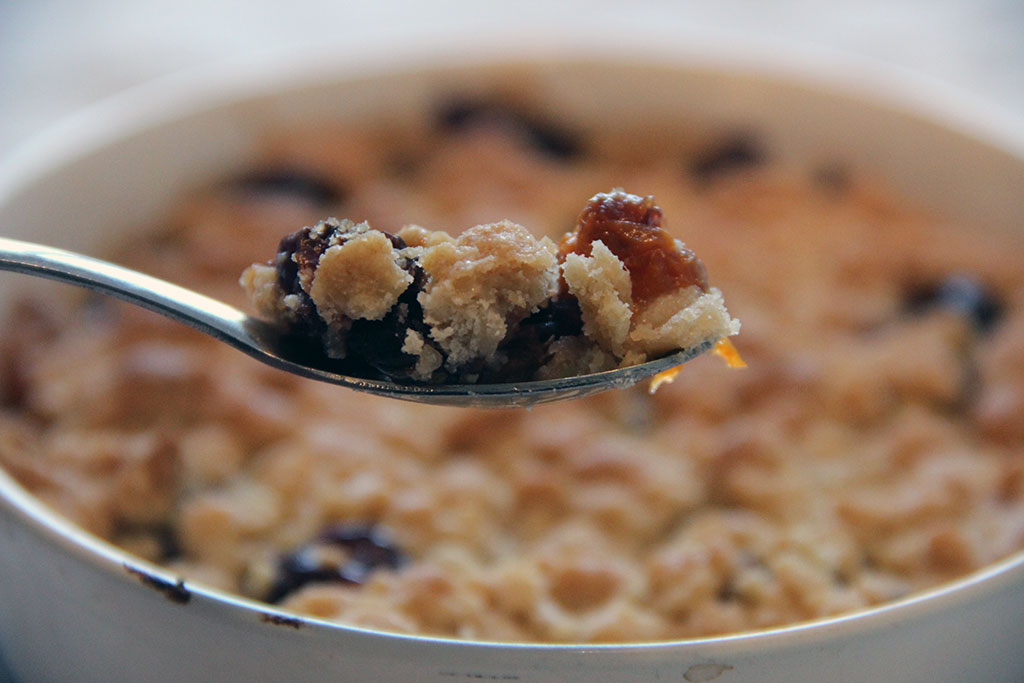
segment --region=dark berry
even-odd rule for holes
[[[296,320],[290,332],[299,338],[320,339],[327,329],[325,324],[318,314],[314,303],[301,286],[301,279],[303,275],[309,276],[315,269],[321,255],[328,247],[328,235],[317,235],[310,227],[305,227],[284,237],[279,244],[276,262],[278,284],[285,294],[297,296],[299,302],[295,309]]]
[[[703,184],[708,183],[732,172],[758,166],[765,162],[766,154],[754,136],[747,134],[733,134],[698,154],[689,166],[689,171],[695,180]]]
[[[570,160],[579,157],[583,152],[583,146],[579,135],[562,125],[534,114],[497,102],[456,97],[440,107],[436,116],[437,127],[443,132],[452,134],[484,126],[493,126],[504,130],[539,152],[557,160]]]
[[[410,268],[415,279],[399,298],[395,306],[380,320],[370,320],[362,319],[354,321],[347,337],[348,351],[353,358],[361,361],[388,377],[398,379],[407,378],[416,364],[417,357],[402,351],[409,329],[418,332],[426,338],[429,330],[423,319],[423,311],[418,298],[426,278],[421,268],[413,263]]]
[[[279,561],[277,576],[266,597],[267,602],[278,603],[292,593],[310,583],[336,583],[354,585],[362,584],[372,572],[380,568],[396,569],[407,561],[388,536],[379,527],[362,525],[340,525],[327,530],[311,542],[282,557]],[[332,557],[331,549],[342,551],[343,561],[339,562]]]
[[[577,299],[572,296],[560,296],[552,299],[543,307],[520,323],[519,328],[532,331],[540,341],[546,342],[556,338],[581,335],[583,331],[582,315]]]
[[[278,167],[265,169],[242,177],[235,181],[234,186],[241,192],[251,195],[290,198],[317,206],[325,206],[340,203],[345,199],[346,193],[333,182],[306,170],[287,167]]]
[[[912,314],[919,314],[938,309],[948,310],[967,317],[979,332],[988,332],[1000,321],[1003,311],[1003,304],[997,294],[989,287],[972,276],[958,274],[947,277],[943,281],[920,284],[911,288],[906,295],[906,310]]]
[[[498,371],[489,371],[480,379],[490,382],[504,382],[525,381],[531,379],[538,368],[544,365],[550,357],[550,344],[557,339],[580,335],[583,331],[582,315],[576,297],[569,295],[561,295],[554,298],[536,312],[514,326],[499,347],[498,352],[508,359]]]

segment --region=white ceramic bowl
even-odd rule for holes
[[[810,161],[839,158],[880,175],[912,200],[995,230],[1024,230],[1024,130],[945,91],[910,85],[880,68],[716,46],[612,54],[596,40],[561,41],[558,47],[523,54],[522,42],[506,50],[484,40],[438,52],[408,46],[310,57],[283,64],[178,77],[137,90],[89,110],[13,155],[0,169],[0,224],[3,234],[93,252],[119,231],[152,219],[172,204],[180,191],[245,166],[263,129],[283,123],[343,117],[356,120],[384,111],[416,117],[442,86],[472,87],[524,73],[540,94],[577,120],[634,122],[684,113],[687,119],[758,129],[775,155]],[[1024,552],[936,590],[855,614],[757,633],[677,642],[614,646],[500,645],[392,635],[300,618],[254,602],[188,583],[83,532],[46,509],[0,470],[0,647],[15,676],[26,681],[63,680],[129,681],[270,680],[576,681],[1021,680],[1024,675]],[[0,278],[0,303],[28,279],[7,274]],[[612,101],[594,99],[594,91],[618,93]]]

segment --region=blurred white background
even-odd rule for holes
[[[183,3],[178,0],[0,0],[0,155],[68,113],[106,95],[167,73],[230,59],[267,59],[303,46],[400,40],[411,35],[502,29],[510,33],[557,32],[563,25],[615,26],[624,41],[643,41],[653,26],[661,36],[667,31],[684,41],[693,36],[744,38],[865,57],[953,86],[973,98],[987,101],[1024,121],[1024,0],[631,0],[627,3],[599,0],[522,0],[498,2],[491,0],[287,0],[227,0],[205,3]]]
[[[556,35],[562,26],[613,27],[624,41],[646,42],[654,26],[657,35],[685,41],[694,37],[744,39],[867,58],[962,91],[965,97],[987,102],[1024,125],[1024,0],[630,0],[626,3],[608,0],[432,0],[227,0],[193,4],[178,0],[0,0],[0,157],[70,113],[115,92],[173,72],[228,60],[267,59],[309,46],[403,40],[407,37],[498,29],[521,35],[539,31]],[[0,661],[0,683],[7,680]]]

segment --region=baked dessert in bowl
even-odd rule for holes
[[[668,677],[793,678],[822,666],[870,681],[881,671],[933,671],[935,642],[983,653],[995,676],[1011,673],[1021,600],[1021,495],[1015,362],[1020,346],[1020,235],[1012,225],[1021,160],[1004,150],[873,100],[787,76],[679,58],[647,64],[595,60],[439,66],[316,80],[198,99],[66,160],[5,190],[2,214],[15,231],[62,225],[60,211],[73,213],[81,230],[51,237],[61,246],[118,235],[103,251],[149,272],[240,301],[237,273],[271,253],[282,234],[333,213],[397,231],[409,223],[447,230],[505,217],[559,236],[576,221],[580,198],[618,186],[655,197],[719,283],[745,327],[737,342],[750,367],[735,373],[709,357],[695,362],[653,396],[637,391],[523,412],[481,412],[399,405],[286,378],[143,315],[92,300],[56,317],[36,303],[6,340],[4,466],[21,485],[4,479],[5,541],[10,610],[0,635],[18,672],[53,672],[38,646],[50,618],[101,624],[67,652],[95,672],[116,675],[89,652],[116,633],[136,634],[122,670],[193,677],[228,668],[240,676],[284,672],[356,677],[509,677],[549,680]],[[967,179],[933,164],[925,152],[960,157],[979,170]],[[106,205],[41,204],[36,197],[72,197],[60,184]],[[596,82],[622,95],[613,111],[592,96]],[[117,219],[116,197],[138,213]],[[122,188],[132,181],[147,189],[125,199]],[[963,193],[934,192],[956,180]]]

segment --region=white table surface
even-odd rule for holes
[[[226,60],[273,57],[306,45],[340,41],[391,40],[445,31],[501,28],[512,33],[573,23],[620,27],[623,35],[642,35],[646,26],[678,33],[680,41],[692,36],[746,37],[866,57],[959,89],[965,96],[986,101],[1024,124],[1024,0],[631,0],[627,3],[608,0],[523,0],[496,2],[489,0],[287,0],[223,0],[219,2],[185,3],[177,0],[0,0],[0,157],[75,110],[118,91],[172,72]],[[9,680],[0,662],[0,683]]]

